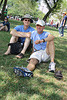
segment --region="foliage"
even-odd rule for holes
[[[66,13],[67,11],[67,0],[63,0],[62,4],[61,5],[61,12],[65,11]]]
[[[38,12],[37,13],[38,4],[33,0],[31,3],[31,0],[22,0],[24,1],[20,0],[15,0],[17,1],[12,0],[8,0],[8,14],[14,15],[18,15],[22,16],[28,13],[31,15],[33,15],[35,17],[36,16]]]

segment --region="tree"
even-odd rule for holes
[[[57,12],[57,11],[61,6],[61,4],[62,0],[44,0],[45,4],[46,2],[47,7],[49,10],[45,16],[44,16],[43,20],[46,20],[47,18],[50,14],[51,13]]]
[[[1,15],[1,20],[4,20],[4,12],[7,4],[7,0],[4,0],[4,2]]]
[[[0,5],[1,6],[3,2],[3,0],[1,0]]]
[[[27,13],[31,14],[32,15],[34,11],[34,7],[36,6],[36,2],[33,0],[15,0],[17,1],[12,0],[8,0],[8,8],[9,12],[8,13],[12,15],[22,15],[22,16]]]
[[[15,0],[17,1],[12,0],[8,0],[8,14],[13,16],[18,15],[23,16],[28,13],[29,14],[32,16],[37,18],[38,17],[43,18],[44,14],[40,11],[38,9],[38,3],[34,0]],[[40,15],[40,16],[39,17],[39,15]]]
[[[18,15],[22,16],[27,13],[30,13],[28,14],[35,16],[33,17],[37,16],[38,17],[41,12],[42,16],[44,14],[37,9],[38,7],[38,3],[36,2],[41,0],[8,0],[8,12],[9,10],[8,14],[14,15]],[[46,20],[48,16],[52,13],[56,12],[58,8],[59,9],[61,6],[61,1],[63,0],[44,0],[45,5],[47,5],[48,10],[47,14],[42,18],[45,20]],[[4,3],[2,11],[2,16],[3,16],[5,8],[6,3],[7,5],[7,0],[4,0]],[[2,1],[3,0],[1,0],[1,1]]]

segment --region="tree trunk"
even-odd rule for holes
[[[43,20],[46,21],[47,18],[50,14],[52,10],[49,10],[45,16],[44,16]]]
[[[1,6],[3,2],[3,0],[1,0],[0,5]]]
[[[55,3],[55,0],[53,0],[54,2],[54,6],[51,8],[48,2],[46,1],[48,0],[45,0],[46,3],[49,10],[45,16],[44,16],[43,20],[46,21],[47,17],[49,16],[52,11],[54,11],[55,8],[56,10],[57,5],[59,1],[60,0],[57,0]],[[63,0],[61,0],[61,1],[62,1]]]
[[[3,8],[2,9],[1,20],[4,20],[4,12],[7,4],[7,0],[4,0]]]

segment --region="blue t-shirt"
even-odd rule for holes
[[[38,34],[37,31],[33,31],[31,34],[31,39],[33,42],[34,51],[39,50],[45,50],[47,43],[48,42],[43,42],[39,44],[35,44],[36,39],[37,40],[41,40],[47,38],[50,33],[43,31],[43,33],[42,34]]]
[[[35,30],[35,29],[29,26],[25,31],[24,29],[24,25],[19,25],[14,28],[16,31],[23,32],[31,32]],[[22,44],[23,42],[24,44],[25,38],[24,37],[19,37],[19,38]]]
[[[65,19],[65,23],[64,26],[66,24],[67,16],[65,15],[63,19],[62,24],[63,25]]]

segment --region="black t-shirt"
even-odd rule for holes
[[[10,23],[9,22],[5,22],[4,20],[3,25],[4,27],[6,25],[8,29],[9,32],[10,28]]]

